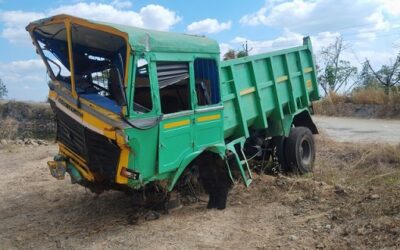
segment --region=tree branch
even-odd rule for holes
[[[372,67],[368,59],[366,59],[366,62],[368,66],[377,80],[383,85],[386,86],[385,81],[384,81],[380,78],[379,74],[376,73]]]

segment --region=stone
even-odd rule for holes
[[[381,197],[377,194],[371,194],[371,196],[370,194],[368,198],[372,200],[375,200],[380,198]]]

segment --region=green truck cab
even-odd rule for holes
[[[319,98],[315,67],[310,40],[306,37],[302,46],[285,50],[225,61],[220,61],[219,43],[205,37],[149,30],[88,20],[66,15],[58,15],[30,23],[26,28],[30,34],[37,52],[43,60],[51,80],[49,84],[49,100],[54,111],[57,123],[57,141],[59,145],[59,153],[49,165],[52,175],[62,179],[67,171],[72,181],[99,193],[107,189],[128,190],[140,190],[151,183],[171,191],[186,170],[211,154],[216,163],[208,160],[203,168],[208,168],[208,173],[218,173],[211,169],[225,165],[223,173],[231,177],[234,170],[239,172],[246,186],[250,184],[252,175],[247,160],[248,152],[255,148],[273,155],[284,168],[304,172],[311,171],[315,155],[312,133],[318,132],[310,116],[311,102]]]

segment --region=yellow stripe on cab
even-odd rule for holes
[[[169,123],[164,124],[164,129],[167,129],[174,128],[190,124],[190,120],[189,119],[185,119],[187,120],[183,120]]]

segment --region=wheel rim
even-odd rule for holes
[[[311,161],[312,156],[311,153],[311,146],[309,141],[305,139],[304,138],[301,142],[300,146],[299,151],[301,157],[301,161],[303,166],[305,165],[309,165]]]

